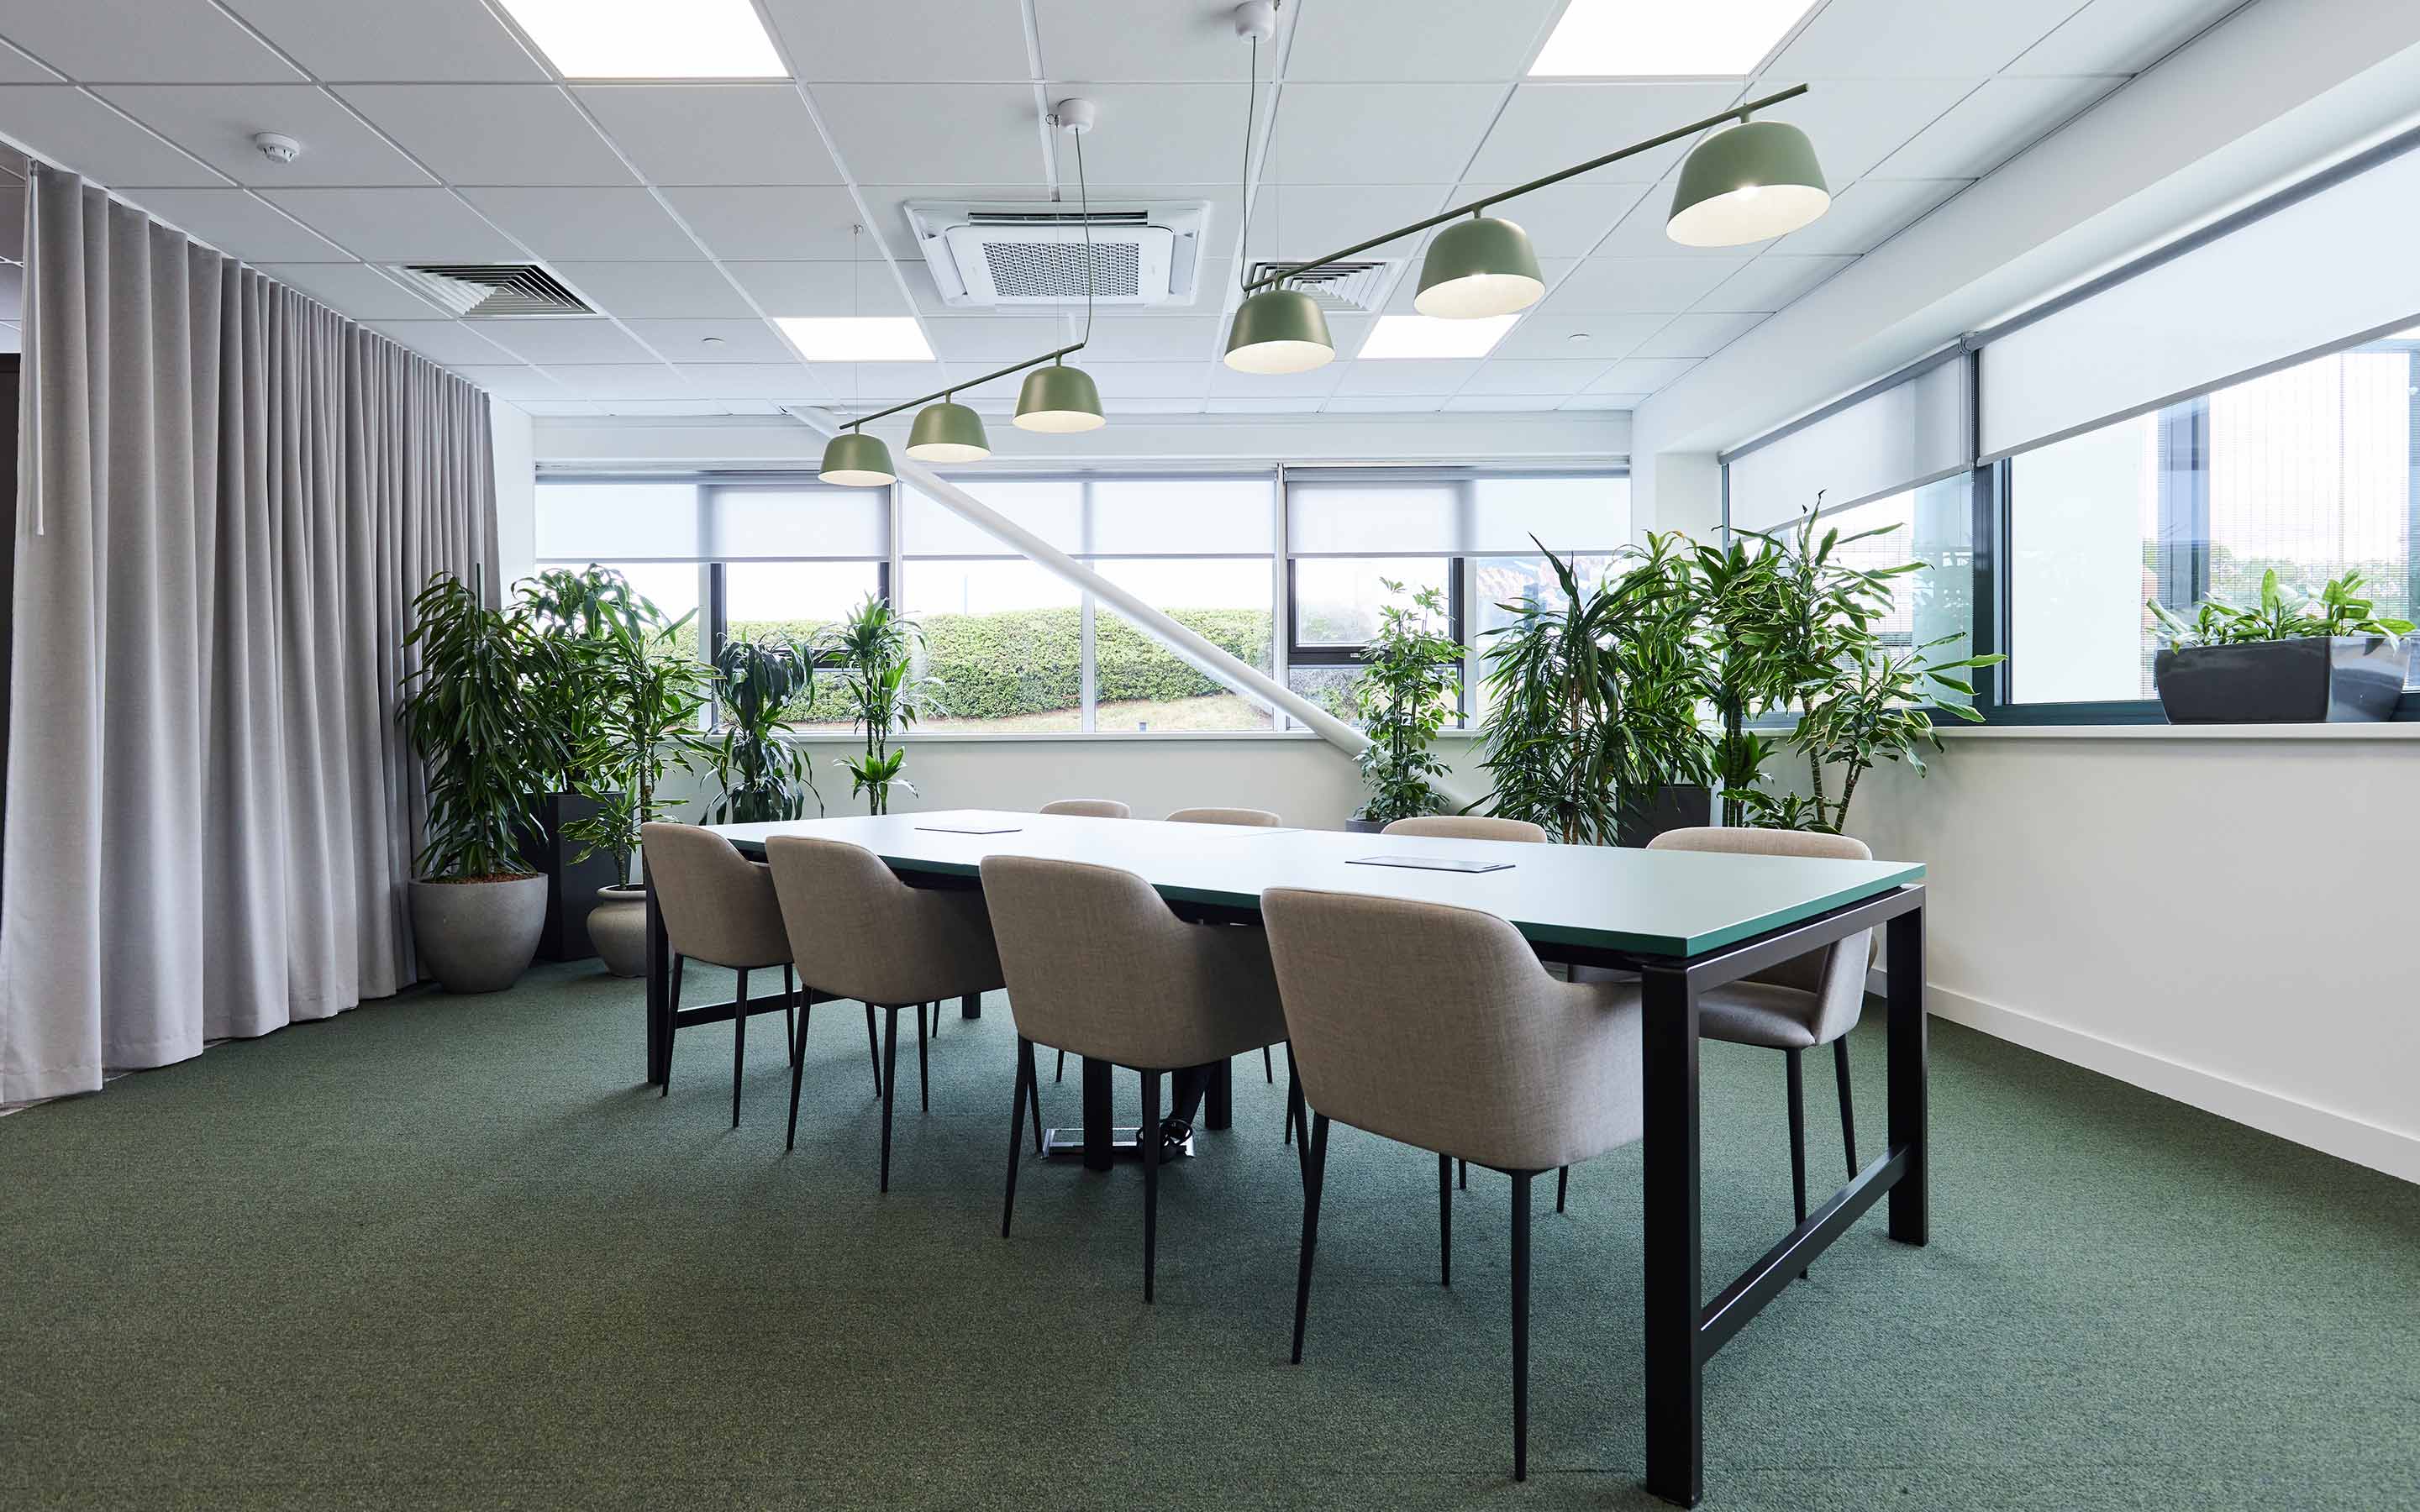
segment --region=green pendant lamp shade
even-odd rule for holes
[[[853,431],[844,431],[829,440],[818,477],[825,483],[851,486],[879,486],[891,485],[896,478],[887,444],[878,438]]]
[[[1810,224],[1825,212],[1831,201],[1811,144],[1802,130],[1779,121],[1749,121],[1707,138],[1693,150],[1683,167],[1668,227],[1669,238],[1682,245],[1710,247],[1741,245],[1782,236]]]
[[[947,400],[927,406],[916,415],[906,450],[908,456],[925,462],[968,462],[983,460],[992,454],[980,415],[968,407]]]
[[[1224,360],[1231,369],[1255,375],[1291,374],[1312,370],[1332,361],[1336,353],[1322,312],[1313,298],[1298,290],[1274,287],[1253,294],[1241,302],[1233,317]]]
[[[1519,224],[1497,217],[1481,217],[1450,225],[1435,238],[1423,263],[1414,308],[1424,316],[1456,320],[1511,315],[1528,307],[1544,295],[1544,285],[1530,239]]]
[[[1071,433],[1094,430],[1107,424],[1095,384],[1090,375],[1078,368],[1056,363],[1031,370],[1024,380],[1013,423],[1022,430],[1047,433]]]

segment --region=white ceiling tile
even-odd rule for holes
[[[1776,251],[1798,255],[1864,254],[1882,243],[1965,187],[1968,180],[1890,179],[1867,178],[1838,192],[1824,217],[1776,243]]]
[[[1761,314],[1699,313],[1676,316],[1665,328],[1634,348],[1628,356],[1650,359],[1701,359],[1709,357],[1770,316]]]
[[[843,180],[797,88],[790,84],[731,84],[595,85],[574,90],[649,182],[661,185],[787,184],[835,185]]]
[[[1310,396],[1325,396],[1334,392],[1348,363],[1333,360],[1321,367],[1301,373],[1268,375],[1243,374],[1219,363],[1212,365],[1211,393],[1215,396],[1232,398]],[[1331,335],[1337,340],[1339,351],[1357,349],[1358,337],[1349,340],[1331,327]]]
[[[1491,357],[1460,391],[1463,394],[1565,395],[1582,391],[1609,363],[1606,358],[1573,360],[1544,359],[1507,359]]]
[[[1101,82],[1184,80],[1243,84],[1251,51],[1234,35],[1230,6],[1204,0],[1137,8],[1112,0],[1034,0],[1043,65],[1050,77]],[[1259,49],[1262,76],[1267,79],[1273,59],[1282,56],[1287,34],[1300,8],[1288,5],[1278,11],[1278,37]],[[1237,108],[1233,125],[1240,133],[1243,113]]]
[[[1023,317],[997,317],[970,314],[964,316],[929,317],[923,323],[937,356],[954,363],[997,365],[1017,360],[1055,344],[1058,327]],[[1131,360],[1179,354],[1151,352],[1130,354]],[[1101,332],[1096,326],[1095,346],[1099,345]]]
[[[462,324],[520,358],[542,365],[644,363],[650,353],[611,321],[601,318],[527,317],[466,320]]]
[[[1360,397],[1410,394],[1442,396],[1458,391],[1481,369],[1481,360],[1445,360],[1413,359],[1394,361],[1351,362],[1339,364],[1345,368],[1333,392],[1341,395]]]
[[[2140,72],[2242,6],[2245,0],[2094,0],[2010,65],[2008,73],[2025,75],[2106,73],[2128,74]]]
[[[1321,407],[1324,413],[1435,413],[1442,409],[1448,396],[1440,394],[1420,395],[1398,394],[1357,395],[1338,394],[1327,398]]]
[[[1660,134],[1720,110],[1739,98],[1737,86],[1730,84],[1586,84],[1529,83],[1514,90],[1465,177],[1474,181],[1522,182]],[[1688,147],[1685,142],[1662,147],[1594,171],[1588,178],[1596,183],[1652,183],[1678,162]]]
[[[436,180],[317,85],[137,85],[101,86],[98,94],[241,183],[280,188],[328,186],[420,186]],[[300,141],[303,150],[292,162],[271,162],[254,143],[254,135],[269,130]]]
[[[569,259],[606,251],[632,260],[673,261],[705,257],[705,252],[662,208],[648,190],[633,188],[470,188],[460,192],[481,212],[542,256]]]
[[[369,321],[370,328],[442,364],[494,365],[512,363],[514,355],[484,338],[458,320],[429,319]]]
[[[1104,397],[1146,398],[1202,397],[1206,393],[1211,364],[1206,361],[1156,363],[1084,362],[1091,355],[1089,351],[1077,359],[1094,378]]]
[[[1816,81],[1807,93],[1762,114],[1761,118],[1782,120],[1802,128],[1811,140],[1825,179],[1835,192],[1866,174],[1952,108],[1978,85],[1976,78]],[[1769,80],[1755,85],[1761,92],[1782,86]]]
[[[358,263],[267,263],[259,266],[262,272],[304,293],[340,313],[357,320],[437,318],[444,313],[373,268]]]
[[[1560,409],[1569,411],[1631,410],[1650,396],[1646,393],[1586,393],[1571,396],[1562,402]]]
[[[1373,236],[1389,227],[1423,219],[1446,208],[1450,191],[1444,186],[1264,185],[1256,194],[1250,233],[1252,256],[1256,261],[1314,257]],[[1415,232],[1357,255],[1357,259],[1408,258],[1419,251],[1428,233]]]
[[[1159,415],[1175,414],[1195,414],[1203,412],[1205,401],[1200,396],[1186,397],[1113,395],[1103,394],[1104,410],[1110,414]]]
[[[1603,393],[1649,393],[1668,384],[1698,364],[1695,359],[1627,359],[1614,364],[1589,385],[1586,392]]]
[[[767,0],[766,8],[799,79],[926,82],[1024,80],[1032,76],[1019,0],[885,0],[880,4],[836,4],[830,0]],[[1109,27],[1136,25],[1137,12],[1122,9],[1096,22]]]
[[[562,90],[552,85],[361,85],[342,86],[337,92],[441,177],[455,184],[578,186],[631,184],[636,178]]]
[[[256,264],[268,262],[351,261],[349,255],[256,196],[241,190],[149,189],[130,195],[147,210],[233,257]]]
[[[452,371],[493,395],[511,401],[538,401],[560,400],[571,397],[569,392],[540,370],[523,365],[452,365]]]
[[[1689,257],[1588,259],[1547,293],[1539,309],[1559,316],[1667,312],[1687,308],[1747,263],[1744,258]]]
[[[1083,138],[1085,174],[1094,185],[1121,181],[1171,184],[1219,182],[1239,174],[1244,119],[1240,88],[1225,84],[1094,84],[1053,85],[1046,92],[1054,98],[1074,92],[1094,100],[1100,110],[1100,128]],[[1058,142],[1061,180],[1072,197],[1078,182],[1075,141],[1063,131]]]
[[[1289,84],[1280,96],[1274,136],[1264,158],[1264,176],[1280,182],[1356,184],[1375,180],[1415,184],[1447,184],[1460,181],[1504,94],[1500,86],[1477,84]],[[1228,145],[1240,150],[1240,141],[1231,137]]]
[[[809,363],[809,371],[829,393],[843,397],[899,399],[939,389],[953,379],[941,363]]]
[[[306,189],[262,191],[264,196],[358,256],[376,262],[465,262],[509,259],[521,255],[520,249],[446,190],[435,189]]]
[[[640,400],[597,401],[597,408],[604,412],[618,415],[672,417],[780,413],[779,407],[771,401],[739,398],[715,398],[711,399]]]
[[[194,83],[280,82],[299,79],[299,73],[209,0],[0,0],[0,36],[69,77],[86,82],[169,81]]]
[[[46,159],[97,181],[116,187],[160,186],[216,186],[227,183],[223,175],[180,152],[116,110],[72,85],[0,85],[0,129]]]
[[[32,84],[63,82],[64,76],[49,69],[5,41],[0,39],[0,84]]]
[[[1699,311],[1769,313],[1782,309],[1856,260],[1852,255],[1799,255],[1771,252],[1755,259],[1690,307]]]
[[[1225,323],[1216,316],[1119,315],[1096,320],[1085,358],[1096,361],[1208,361],[1224,350]],[[941,322],[927,321],[928,329]]]
[[[1833,79],[1980,77],[1996,71],[2049,34],[2079,8],[2084,0],[1993,0],[1989,4],[1951,5],[1936,0],[1830,0],[1778,54],[1766,75]]]
[[[1991,79],[1881,163],[1874,171],[1875,176],[1897,178],[1975,178],[1989,173],[2067,122],[2124,82],[2115,78],[2001,78]]]
[[[1525,229],[1541,257],[1575,258],[1591,255],[1608,232],[1646,198],[1664,203],[1664,197],[1644,184],[1596,181],[1585,177],[1532,192],[1489,208],[1484,213],[1512,220]],[[1450,202],[1458,205],[1511,186],[1473,182],[1455,189]]]
[[[777,332],[762,319],[636,319],[628,322],[632,332],[665,357],[679,363],[780,363],[792,360],[792,351]]]
[[[559,385],[557,392],[574,397],[606,400],[660,399],[706,396],[670,366],[660,363],[635,364],[563,365],[543,370]]]
[[[1203,412],[1213,414],[1272,414],[1316,413],[1321,409],[1325,401],[1317,397],[1264,394],[1256,397],[1225,396],[1209,398],[1203,406]]]
[[[716,266],[702,262],[603,262],[554,261],[552,270],[596,308],[624,318],[746,318],[752,314],[746,301]]]
[[[411,0],[410,4],[377,3],[333,5],[327,0],[237,0],[237,7],[247,21],[322,81],[414,81],[533,82],[545,80],[546,72],[483,0]]]
[[[830,83],[812,85],[811,92],[834,141],[842,163],[856,181],[892,184],[1027,184],[1041,177],[1046,150],[1033,88],[1029,85],[966,85],[943,90],[911,85]],[[1068,181],[1074,178],[1072,153],[1066,153]]]
[[[1332,4],[1305,6],[1287,61],[1289,80],[1510,80],[1520,75],[1544,39],[1547,23],[1560,10],[1560,0],[1490,0],[1476,11],[1467,0],[1382,0],[1376,4]]]
[[[848,259],[853,255],[851,227],[861,224],[861,214],[845,189],[800,187],[695,187],[665,190],[664,197],[719,259]],[[860,245],[855,251],[871,257],[874,248]]]
[[[1624,356],[1670,320],[1669,313],[1559,315],[1533,309],[1514,326],[1491,352],[1491,358],[1579,359],[1586,356],[1606,363]]]
[[[1554,411],[1563,403],[1564,395],[1523,395],[1479,393],[1464,393],[1448,398],[1443,408],[1449,412],[1539,413]]]
[[[900,316],[911,312],[888,265],[878,261],[798,261],[766,262],[739,261],[724,263],[725,270],[769,316]]]
[[[758,364],[683,364],[681,371],[690,391],[720,399],[808,400],[828,397],[827,389],[805,365],[794,362]]]
[[[535,417],[588,417],[604,415],[610,412],[603,404],[592,401],[521,398],[510,401],[515,407]]]
[[[1595,256],[1663,257],[1752,256],[1773,244],[1771,239],[1730,247],[1694,247],[1673,241],[1667,229],[1672,195],[1661,185],[1654,187],[1596,249]]]

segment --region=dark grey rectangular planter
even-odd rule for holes
[[[2206,724],[2381,721],[2392,717],[2404,687],[2413,654],[2397,641],[2375,636],[2340,636],[2161,650],[2154,658],[2155,684],[2166,718],[2172,724]]]
[[[570,793],[557,793],[539,801],[539,828],[523,836],[522,852],[526,861],[548,876],[547,909],[537,950],[538,959],[556,961],[586,960],[597,953],[586,928],[587,914],[597,905],[597,889],[621,882],[613,855],[602,851],[584,861],[573,861],[582,846],[564,837],[565,826],[595,814],[598,806],[594,800]]]
[[[1674,829],[1707,826],[1712,823],[1713,796],[1710,787],[1680,783],[1660,788],[1653,800],[1624,814],[1618,829],[1618,843],[1627,847],[1642,847],[1658,835]]]

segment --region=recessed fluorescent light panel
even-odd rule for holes
[[[843,317],[776,317],[774,323],[806,361],[831,363],[881,362],[929,362],[935,358],[916,319],[907,316]]]
[[[1808,0],[1572,0],[1529,71],[1530,77],[1746,76],[1811,8]]]
[[[1382,315],[1357,355],[1361,360],[1467,359],[1486,356],[1519,318],[1513,315],[1477,318],[1440,318],[1422,316]]]
[[[750,0],[501,0],[504,9],[566,77],[575,79],[780,78],[787,75]]]

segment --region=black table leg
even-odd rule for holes
[[[1108,1062],[1086,1057],[1081,1060],[1080,1095],[1084,1144],[1083,1164],[1089,1170],[1107,1171],[1113,1165],[1111,1082],[1112,1065]]]
[[[669,980],[670,954],[667,937],[657,897],[648,879],[643,856],[642,883],[647,887],[644,903],[644,965],[646,1032],[646,1085],[661,1084],[666,1078],[668,1070],[672,1005]]]
[[[1215,1061],[1211,1066],[1203,1099],[1203,1127],[1214,1131],[1231,1128],[1233,1102],[1233,1058]]]
[[[1699,1353],[1700,1284],[1699,1017],[1695,993],[1683,973],[1668,967],[1649,967],[1641,972],[1643,1012],[1644,1306],[1646,1484],[1652,1493],[1683,1506],[1695,1506],[1702,1493],[1702,1361]]]
[[[1888,1232],[1894,1240],[1918,1246],[1927,1243],[1929,1235],[1927,1044],[1928,1033],[1924,1004],[1924,910],[1920,906],[1891,918],[1886,925],[1887,1144],[1890,1152],[1906,1154],[1906,1171],[1888,1193]]]
[[[978,1020],[981,1016],[981,998],[979,995],[966,995],[961,997],[961,1017],[965,1020]]]

